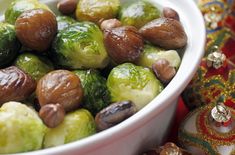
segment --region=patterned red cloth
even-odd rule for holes
[[[178,138],[177,140],[178,133],[178,129],[180,125],[180,124],[184,119],[188,113],[189,111],[185,105],[182,99],[183,98],[179,98],[178,105],[176,112],[176,117],[174,117],[172,128],[169,134],[169,136],[167,140],[169,142],[173,142],[177,144]]]

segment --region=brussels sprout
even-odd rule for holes
[[[31,151],[41,149],[43,143],[43,139],[46,132],[46,128],[41,120],[35,111],[25,105],[18,102],[10,102],[3,104],[3,105],[0,109],[0,153],[2,154],[17,153]]]
[[[160,48],[152,46],[153,45],[145,45],[144,50],[141,54],[137,61],[136,60],[136,64],[142,66],[151,68],[153,63],[158,60],[163,58],[169,61],[170,65],[171,66],[177,68],[175,69],[179,68],[181,61],[181,59],[178,53],[174,50],[170,50],[166,51]]]
[[[116,17],[118,13],[120,6],[120,1],[118,0],[79,0],[76,11],[76,18],[81,21],[90,21],[98,23],[101,19],[108,19]]]
[[[100,75],[98,71],[94,70],[77,70],[73,72],[80,78],[81,82],[84,92],[84,94],[83,107],[87,109],[95,116],[97,112],[98,112],[110,104],[110,94],[106,85],[106,79]]]
[[[18,51],[20,48],[20,44],[17,39],[16,37],[15,30],[14,26],[6,23],[0,23],[0,68],[3,67],[4,67],[13,61],[17,55]]]
[[[137,27],[135,28],[140,28],[147,23],[155,19],[160,17],[160,12],[158,8],[156,7],[151,3],[146,0],[141,0],[137,2],[135,0],[134,2],[125,4],[121,9],[120,13],[119,14],[119,18],[123,25],[129,25]]]
[[[104,68],[108,63],[108,57],[103,41],[103,35],[101,31],[98,26],[93,23],[88,22],[84,22],[82,23],[76,23],[71,25],[58,33],[55,39],[53,44],[52,57],[57,65],[72,69],[93,68]]]
[[[15,24],[16,19],[24,12],[28,10],[35,9],[39,9],[39,8],[43,9],[50,10],[46,5],[39,2],[37,1],[39,0],[16,0],[12,2],[5,12],[5,21],[11,24]]]
[[[77,21],[72,18],[68,16],[58,16],[56,17],[57,23],[58,31],[60,31],[66,28],[70,25],[76,22]]]
[[[43,76],[54,69],[53,65],[52,64],[46,57],[39,56],[29,53],[22,53],[22,54],[18,56],[15,62],[15,65],[30,75],[33,79],[37,81]]]
[[[109,75],[107,81],[107,86],[111,94],[111,98],[113,102],[121,101],[125,100],[129,100],[135,103],[138,109],[139,110],[147,104],[163,90],[163,87],[159,80],[157,80],[155,76],[151,70],[140,66],[136,66],[130,63],[125,63],[123,64],[118,66],[113,69],[112,70]]]
[[[80,109],[66,115],[64,120],[62,124],[61,124],[55,128],[49,128],[45,136],[44,143],[44,148],[46,148],[60,145],[64,144],[84,138],[93,134],[96,133],[96,128],[94,119],[90,112],[84,109]]]

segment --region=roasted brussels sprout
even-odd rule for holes
[[[76,22],[76,20],[68,16],[58,16],[56,17],[57,23],[58,31],[60,31],[66,28],[70,25]]]
[[[118,0],[79,0],[76,11],[76,18],[81,21],[91,21],[97,23],[102,19],[108,19],[116,17],[118,13],[120,6],[120,1]]]
[[[47,57],[39,56],[34,54],[28,53],[21,53],[17,58],[15,62],[15,65],[31,76],[33,79],[37,81],[46,74],[54,69],[53,65],[52,64],[49,59],[45,58]]]
[[[0,109],[0,137],[1,135],[0,142],[0,154],[4,154],[17,153],[30,151],[37,150],[42,148],[43,140],[44,136],[46,132],[46,128],[41,120],[35,111],[25,105],[18,102],[6,102]]]
[[[96,128],[94,119],[90,112],[84,109],[80,109],[66,115],[62,124],[61,124],[55,128],[48,129],[44,139],[44,148],[46,148],[60,145],[64,144],[81,139],[96,133]]]
[[[6,23],[1,23],[0,21],[0,68],[4,67],[11,63],[16,57],[19,49],[20,49],[20,44],[16,37],[15,29],[14,26]]]
[[[39,8],[43,9],[50,10],[47,5],[41,3],[37,0],[16,0],[12,2],[5,12],[5,21],[11,24],[15,24],[16,19],[24,12],[28,10],[35,9],[39,9]]]
[[[144,46],[144,50],[141,54],[139,58],[137,59],[136,64],[142,66],[151,68],[154,62],[158,60],[163,58],[164,59],[168,60],[170,64],[170,66],[177,68],[175,69],[179,68],[181,61],[181,59],[177,51],[173,50],[167,50],[167,51],[161,48],[150,45],[149,46],[148,44]]]
[[[63,67],[71,69],[94,68],[104,68],[108,63],[108,57],[103,41],[103,35],[101,31],[98,26],[93,23],[89,22],[81,22],[83,23],[78,22],[59,32],[56,37],[53,44],[53,49],[51,53],[55,63],[59,66],[63,66]]]
[[[160,93],[163,89],[163,87],[159,80],[157,80],[155,76],[151,70],[150,69],[139,66],[129,63],[124,63],[114,68],[110,73],[107,80],[107,86],[111,94],[111,98],[113,102],[123,101],[125,100],[129,100],[136,104],[138,110],[139,110],[147,104]]]
[[[135,28],[140,28],[144,25],[152,20],[160,17],[160,13],[159,9],[152,4],[146,0],[142,0],[138,1],[133,1],[132,3],[128,3],[122,7],[120,12],[119,14],[119,18],[123,25],[129,25],[137,27]]]
[[[94,70],[77,70],[73,72],[80,78],[81,82],[84,92],[84,98],[82,103],[84,108],[88,109],[94,116],[98,112],[109,105],[111,100],[110,98],[110,94],[106,85],[106,79],[100,75],[98,71]]]

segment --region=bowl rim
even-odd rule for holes
[[[142,109],[134,115],[121,123],[113,127],[96,134],[88,137],[81,140],[62,145],[56,147],[33,151],[24,153],[25,155],[40,154],[58,154],[81,149],[89,151],[89,152],[110,143],[114,139],[124,137],[128,135],[128,134],[149,122],[152,119],[171,105],[171,102],[176,99],[191,80],[199,65],[204,54],[204,50],[206,39],[206,33],[205,29],[204,20],[200,11],[193,0],[186,1],[184,0],[178,0],[177,3],[182,3],[177,5],[179,10],[180,6],[188,7],[188,9],[194,18],[193,20],[197,21],[199,23],[195,24],[200,27],[196,29],[201,32],[198,32],[197,41],[198,49],[192,49],[198,52],[193,56],[188,56],[184,55],[179,69],[176,75],[163,91],[156,97],[147,105]],[[176,0],[158,0],[158,2],[155,0],[149,0],[156,3],[160,3],[166,6],[168,4],[174,8],[173,4]],[[186,54],[189,54],[190,50],[193,46],[192,42],[195,43],[195,40],[190,40],[186,48]],[[188,67],[188,73],[186,67],[183,67],[183,64],[187,64],[191,61],[184,60],[188,57],[195,58]],[[56,0],[41,0],[41,2],[46,3],[50,1],[58,1]],[[192,34],[190,28],[188,28],[188,34]],[[91,146],[92,149],[88,149],[87,146]],[[193,38],[191,36],[187,38]],[[18,155],[22,153],[17,153]],[[131,126],[128,124],[132,124]]]

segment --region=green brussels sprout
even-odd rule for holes
[[[91,21],[97,23],[102,19],[107,19],[114,18],[117,16],[120,6],[120,1],[118,0],[79,0],[76,10],[76,18],[80,21]]]
[[[78,22],[76,23],[71,25],[58,33],[53,43],[53,49],[51,53],[53,61],[59,66],[62,66],[66,68],[72,69],[95,68],[104,68],[108,63],[108,57],[103,41],[103,35],[101,31],[97,25],[93,23],[87,22]]]
[[[0,154],[4,154],[17,153],[30,151],[37,150],[42,148],[43,140],[47,128],[46,128],[41,120],[35,111],[25,105],[18,102],[8,102],[4,104],[3,104],[1,108],[0,109],[0,137],[1,135],[0,142]]]
[[[45,136],[44,141],[44,148],[45,148],[62,145],[71,142],[76,141],[96,133],[96,127],[94,119],[90,112],[84,109],[79,109],[66,115],[64,120],[62,124],[61,124],[55,128],[49,128]]]
[[[77,70],[73,72],[80,78],[81,82],[84,92],[83,107],[87,109],[95,116],[97,112],[98,112],[109,105],[110,103],[111,97],[110,99],[110,94],[106,85],[106,80],[105,78],[101,76],[99,72],[95,70]]]
[[[108,77],[107,82],[107,86],[111,94],[111,99],[114,103],[115,102],[126,100],[130,100],[136,104],[138,110],[139,110],[147,104],[154,98],[163,90],[163,86],[150,69],[139,66],[129,63],[125,63],[113,68]]]
[[[139,1],[135,1],[131,3],[126,3],[128,4],[123,5],[119,14],[119,18],[123,25],[129,25],[137,27],[135,28],[140,28],[146,24],[154,19],[159,18],[161,14],[158,8],[156,7],[151,3],[146,0],[141,0]]]
[[[58,31],[60,31],[66,28],[70,25],[76,22],[76,20],[68,16],[58,16],[56,17],[57,23]]]
[[[181,59],[177,51],[173,50],[170,50],[166,51],[160,48],[152,46],[153,45],[145,45],[144,50],[141,54],[139,58],[137,59],[136,64],[142,66],[151,68],[153,63],[160,59],[164,58],[165,59],[169,61],[170,65],[171,66],[176,68],[177,69],[179,68],[181,61]]]
[[[54,69],[54,68],[51,62],[46,57],[38,56],[34,54],[28,53],[21,53],[17,58],[15,62],[15,65],[30,75],[33,79],[37,81],[46,74]]]
[[[4,67],[9,64],[16,58],[18,51],[20,48],[21,47],[19,41],[17,40],[14,26],[6,23],[1,23],[0,21],[0,68],[3,67]]]
[[[50,10],[47,5],[43,4],[39,2],[37,1],[39,0],[16,0],[12,2],[5,12],[5,21],[11,24],[15,24],[16,19],[24,12],[28,10],[35,9],[39,9],[39,8],[43,9]]]

